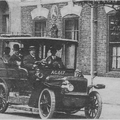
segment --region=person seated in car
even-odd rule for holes
[[[3,59],[4,63],[8,63],[8,61],[10,57],[10,47],[5,47],[5,49],[3,55]]]
[[[29,80],[31,84],[32,86],[35,80],[35,70],[34,69],[36,66],[35,62],[37,61],[36,57],[36,53],[35,46],[30,46],[29,49],[29,54],[24,57],[23,60],[23,66],[28,70],[29,76]]]
[[[24,67],[29,71],[34,69],[33,68],[35,67],[35,62],[37,61],[36,57],[36,53],[35,48],[34,46],[30,46],[29,49],[29,55],[28,55],[23,58],[23,63]]]
[[[46,57],[46,60],[47,64],[51,67],[59,68],[63,68],[63,64],[61,58],[57,56],[56,57],[57,50],[56,49],[52,47],[50,50],[51,54],[47,59]]]
[[[18,44],[14,44],[13,47],[13,55],[9,58],[8,63],[11,67],[17,67],[21,65],[21,56],[23,55],[19,54],[19,45]]]

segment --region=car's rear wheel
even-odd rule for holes
[[[98,92],[94,91],[92,91],[89,95],[88,103],[86,107],[85,108],[85,114],[86,118],[94,119],[92,118],[97,119],[100,117],[102,109],[102,100]]]
[[[3,84],[5,83],[0,83],[0,113],[4,113],[7,109],[8,108],[7,97],[7,89],[5,85]]]
[[[51,117],[53,116],[55,109],[55,93],[53,91],[46,88],[45,89],[44,88],[40,94],[38,104],[40,118],[45,119],[53,118]]]

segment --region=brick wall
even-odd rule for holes
[[[91,17],[90,7],[88,5],[84,5],[82,11],[81,10],[80,23],[80,32],[78,51],[77,62],[78,60],[77,65],[78,69],[79,69],[85,74],[89,74],[90,72],[90,48],[91,50],[90,45],[91,41],[89,40],[91,39],[90,36],[91,35],[90,30],[91,32],[90,27],[90,22],[91,18],[90,15]]]
[[[54,23],[57,25],[58,31],[58,37],[62,38],[63,32],[63,24],[62,26],[63,22],[61,15],[60,10],[65,4],[66,3],[62,3],[58,4],[54,4],[46,5],[42,6],[46,8],[49,9],[49,12],[47,20],[48,18],[47,22],[46,26],[47,24],[47,36],[51,36],[51,34],[50,30],[52,26],[53,22]],[[50,11],[53,5],[57,5],[58,9],[58,15],[56,20],[55,21],[51,19],[51,15]]]
[[[21,7],[21,33],[24,34],[31,34],[32,36],[33,32],[33,21],[31,15],[31,11],[37,7],[35,6],[25,6]]]
[[[97,47],[96,52],[97,64],[96,68],[99,75],[105,75],[106,71],[106,61],[107,63],[106,57],[107,53],[106,55],[107,47],[107,17],[105,11],[103,7],[98,7],[98,14],[97,19],[98,17],[97,30],[97,41],[96,45]]]
[[[82,9],[81,14],[79,20],[79,27],[80,31],[79,36],[79,40],[77,62],[77,68],[81,70],[84,74],[90,74],[91,62],[91,25],[91,10],[90,6],[86,5],[84,5]],[[94,26],[94,36],[95,36],[94,40],[95,44],[94,53],[94,71],[95,69],[98,73],[98,75],[100,75],[104,76],[106,72],[106,62],[107,62],[106,58],[106,54],[107,48],[106,49],[107,35],[107,20],[105,11],[103,7],[98,7],[97,9],[98,13],[97,16],[95,16],[97,19],[97,21]],[[58,37],[64,37],[63,35],[64,31],[63,30],[64,26],[60,11],[61,8],[67,4],[65,3],[61,3],[59,4],[52,4],[42,6],[50,10],[52,6],[53,5],[57,5],[58,7],[58,13],[57,20],[55,21],[52,20],[50,11],[49,10],[48,17],[46,22],[47,32],[47,36],[51,36],[51,34],[50,30],[53,23],[54,23],[57,25],[58,29]],[[37,7],[35,6],[25,6],[21,8],[21,29],[22,33],[27,34],[33,34],[33,22],[31,16],[31,11]],[[96,31],[97,29],[97,32],[95,32]]]

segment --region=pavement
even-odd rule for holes
[[[104,104],[119,105],[120,105],[120,78],[105,77],[100,77],[96,76],[93,80],[93,84],[104,84],[106,86],[105,89],[98,89],[100,90],[94,89],[99,92],[102,98],[103,105]],[[83,76],[88,79],[88,85],[91,84],[91,77],[92,76],[88,75]]]

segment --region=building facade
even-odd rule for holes
[[[83,72],[85,74],[90,74],[91,66],[91,6],[88,4],[84,3],[80,4],[79,2],[74,2],[74,3],[70,0],[59,0],[55,3],[54,0],[22,0],[18,2],[11,2],[11,3],[6,0],[5,2],[4,0],[4,9],[1,5],[0,8],[0,24],[3,23],[3,27],[4,28],[0,27],[0,33],[26,34],[29,34],[33,36],[45,36],[65,38],[78,40],[78,49],[77,64],[77,68]],[[98,4],[94,9],[94,22],[93,26],[94,30],[93,32],[94,40],[94,61],[93,59],[94,67],[94,71],[98,71],[97,72],[99,76],[103,76],[120,77],[120,30],[119,17],[115,16],[119,16],[119,12],[116,12],[114,9],[105,7],[105,6]],[[1,16],[3,16],[2,19],[3,20],[1,23]],[[54,33],[54,35],[52,31],[56,31]],[[1,10],[2,12],[3,15],[1,15]]]

